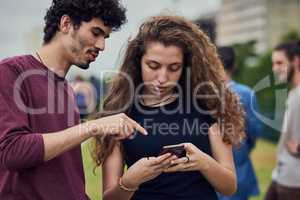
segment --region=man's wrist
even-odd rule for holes
[[[91,120],[86,122],[80,125],[81,131],[80,131],[84,136],[88,138],[92,137],[96,135],[99,135],[99,128],[97,124],[96,122],[95,124],[95,120]]]

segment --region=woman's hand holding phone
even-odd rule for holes
[[[208,165],[206,161],[209,155],[206,154],[200,150],[194,145],[191,143],[183,143],[185,151],[186,151],[186,156],[184,157],[179,158],[171,162],[171,166],[163,171],[168,173],[172,172],[176,172],[195,171],[200,171],[208,169]]]
[[[128,169],[125,173],[122,178],[122,182],[126,187],[131,188],[136,188],[141,184],[148,181],[153,179],[160,175],[163,171],[171,166],[172,161],[173,161],[177,158],[176,156],[171,154],[172,153],[167,153],[157,157],[153,157],[143,158],[139,160],[129,168]]]

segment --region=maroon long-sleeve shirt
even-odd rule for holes
[[[78,110],[74,101],[74,96],[72,90],[65,79],[58,76],[49,70],[31,55],[25,55],[6,59],[0,62],[0,199],[7,200],[84,200],[88,198],[85,192],[85,184],[81,152],[80,146],[76,147],[49,161],[43,162],[44,152],[44,146],[42,134],[60,131],[79,123],[79,117]]]

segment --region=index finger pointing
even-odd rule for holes
[[[135,121],[132,119],[128,117],[127,118],[133,126],[134,128],[140,132],[145,135],[148,135],[148,132],[141,126]]]

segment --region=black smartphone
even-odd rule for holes
[[[175,145],[172,145],[164,146],[160,154],[161,155],[168,153],[172,153],[170,154],[175,155],[179,158],[185,157],[186,156],[186,152],[183,144],[179,144]]]

